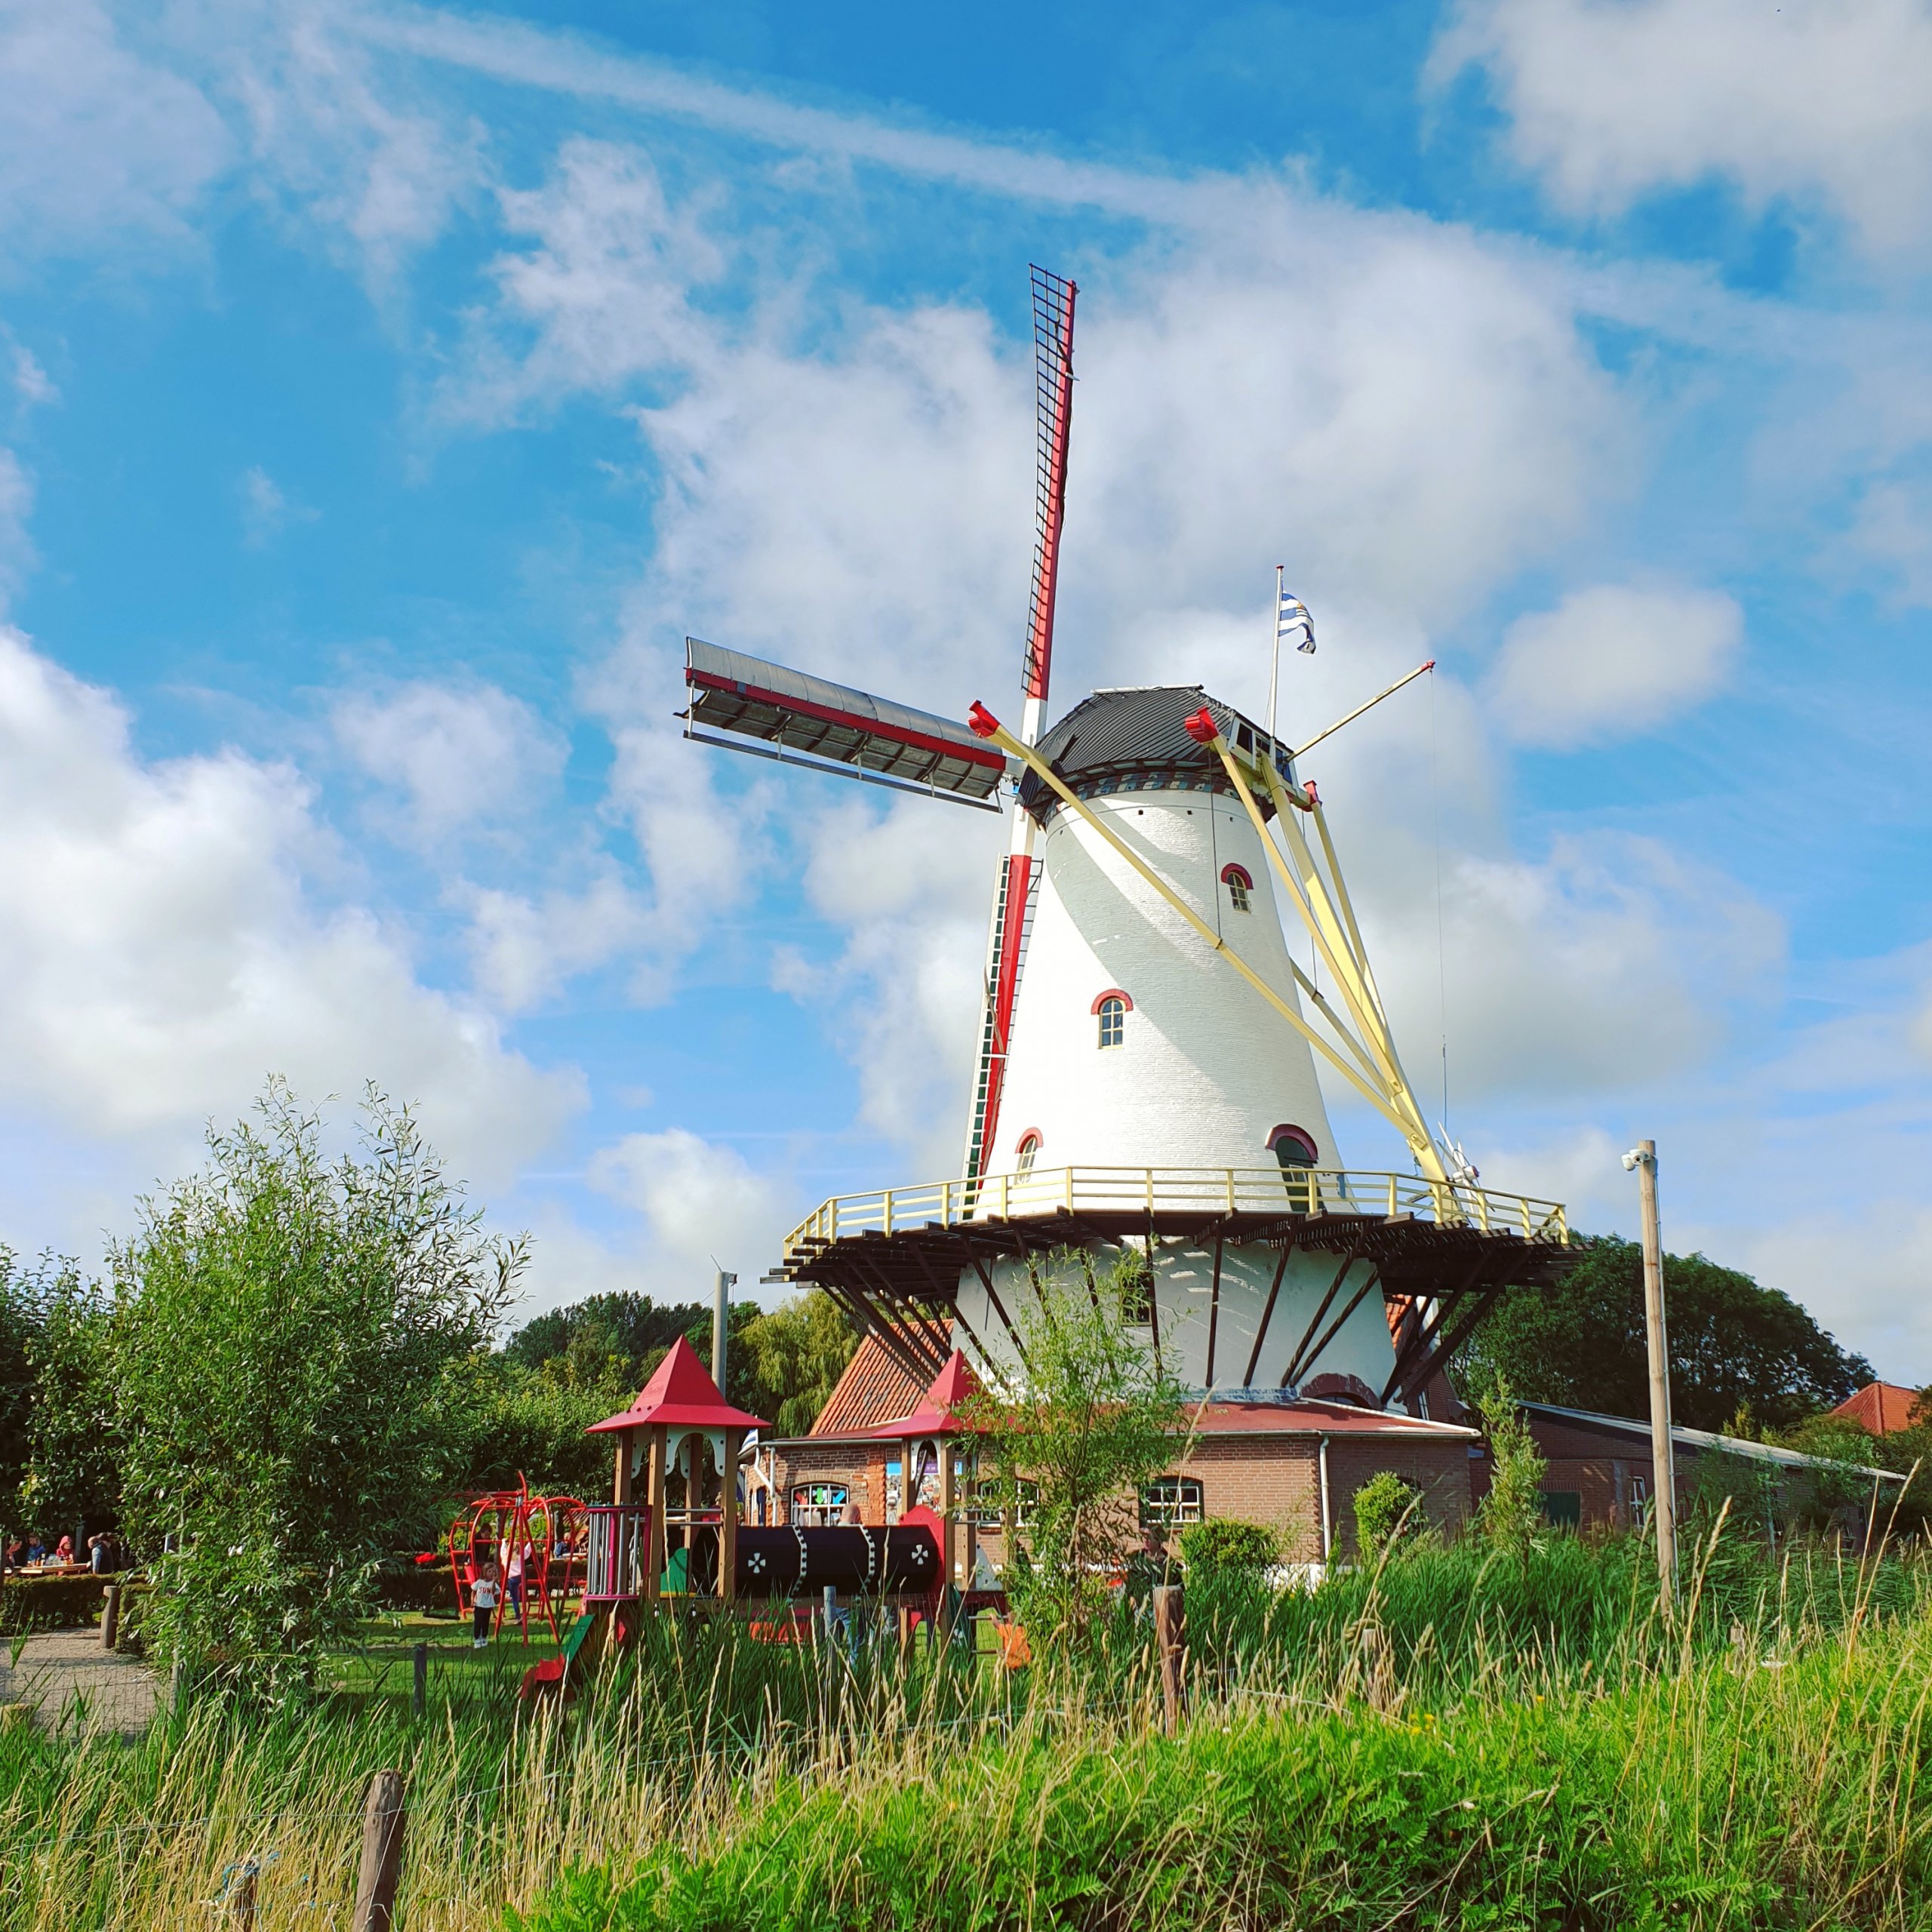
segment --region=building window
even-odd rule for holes
[[[1267,1144],[1283,1169],[1312,1168],[1318,1161],[1318,1149],[1313,1137],[1308,1131],[1291,1124],[1277,1125],[1269,1134]]]
[[[1155,1478],[1142,1491],[1140,1515],[1143,1526],[1171,1526],[1198,1522],[1203,1519],[1203,1487],[1198,1479],[1171,1475]]]
[[[1125,1002],[1117,996],[1103,998],[1098,1007],[1098,1046],[1103,1050],[1124,1046]]]
[[[803,1527],[832,1527],[839,1523],[849,1500],[849,1487],[844,1483],[817,1481],[795,1484],[791,1493],[791,1521]]]
[[[1017,1172],[1023,1176],[1031,1173],[1042,1143],[1041,1137],[1037,1131],[1030,1131],[1022,1137],[1017,1147]]]
[[[1223,869],[1220,877],[1228,888],[1232,909],[1236,912],[1246,913],[1251,911],[1251,896],[1253,888],[1253,878],[1244,868],[1238,864],[1230,863]]]
[[[1552,1527],[1580,1529],[1582,1520],[1582,1498],[1580,1491],[1546,1490],[1541,1493],[1545,1520]]]

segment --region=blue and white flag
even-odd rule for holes
[[[1300,633],[1296,648],[1302,653],[1311,654],[1315,651],[1316,644],[1312,617],[1305,605],[1297,597],[1284,589],[1280,595],[1276,635],[1278,645]]]

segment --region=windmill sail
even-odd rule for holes
[[[687,638],[686,681],[691,694],[685,735],[702,741],[998,811],[995,793],[1006,764],[961,724],[930,713],[693,638]]]
[[[1078,285],[1035,265],[1031,270],[1036,357],[1036,538],[1027,641],[1023,674],[1023,743],[1034,743],[1043,727],[1049,688],[1072,405],[1072,337]],[[1035,881],[1032,853],[1033,823],[1027,814],[1015,813],[1011,846],[1002,863],[992,915],[984,1008],[964,1167],[966,1180],[975,1182],[986,1172],[997,1134],[1002,1088]]]

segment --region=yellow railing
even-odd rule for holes
[[[1567,1241],[1567,1214],[1562,1204],[1409,1175],[1271,1166],[1253,1170],[1079,1167],[992,1176],[980,1183],[951,1180],[831,1198],[789,1233],[783,1249],[788,1265],[823,1245],[861,1234],[1085,1211],[1206,1211],[1406,1216],[1544,1242]]]

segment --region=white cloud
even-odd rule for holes
[[[265,469],[257,464],[244,472],[240,488],[244,540],[249,548],[264,549],[292,524],[315,521],[318,512],[289,498]]]
[[[1932,608],[1932,479],[1912,476],[1872,481],[1860,494],[1847,534],[1849,548],[1878,564],[1888,579],[1894,601],[1902,607]]]
[[[734,1149],[708,1142],[685,1129],[627,1136],[595,1155],[589,1171],[592,1186],[641,1215],[652,1244],[691,1272],[714,1255],[727,1267],[737,1258],[774,1259],[779,1238],[787,1227],[780,1190],[771,1179],[755,1171]]]
[[[3,616],[13,597],[16,595],[35,561],[35,553],[27,528],[34,497],[33,480],[12,451],[0,447],[0,616]]]
[[[1866,249],[1879,252],[1923,247],[1932,227],[1932,17],[1920,0],[1793,0],[1774,8],[1741,0],[1463,0],[1433,52],[1429,72],[1439,84],[1473,63],[1484,66],[1510,124],[1509,144],[1521,164],[1542,174],[1558,205],[1580,213],[1620,213],[1644,195],[1717,177],[1730,182],[1754,208],[1786,198],[1804,210],[1825,209],[1847,223]]]
[[[561,146],[550,180],[537,189],[500,192],[503,224],[509,234],[534,237],[534,246],[499,256],[489,270],[500,291],[497,334],[474,342],[471,367],[445,392],[445,408],[459,417],[493,423],[514,418],[528,401],[550,402],[574,389],[608,390],[638,375],[682,371],[711,356],[714,323],[698,315],[690,299],[697,288],[721,272],[723,255],[689,210],[672,207],[649,160],[635,148],[574,137]]]
[[[1572,592],[1555,610],[1521,617],[1509,629],[1490,675],[1487,697],[1506,734],[1521,743],[1564,749],[1655,727],[1713,695],[1727,683],[1743,642],[1743,615],[1734,598],[1721,593],[1678,586],[1605,584]]]
[[[814,971],[795,954],[780,954],[775,977],[778,989],[829,1011],[834,1036],[859,1072],[862,1121],[906,1150],[908,1181],[945,1176],[958,1171],[977,1042],[989,909],[1005,830],[1000,822],[955,808],[908,801],[894,804],[882,814],[857,798],[804,810],[799,831],[808,854],[804,881],[813,907],[848,934],[838,958]]]
[[[498,822],[523,811],[558,778],[568,750],[560,734],[522,702],[491,685],[463,690],[417,681],[390,690],[349,695],[337,703],[331,721],[338,740],[360,769],[395,798],[380,814],[385,829],[402,841],[431,847],[478,823]]]
[[[232,146],[221,119],[202,92],[166,65],[134,52],[98,0],[66,0],[56,6],[29,0],[0,0],[0,227],[18,244],[65,248],[90,242],[101,229],[180,232],[208,186],[229,161]]]
[[[24,344],[14,344],[14,387],[23,406],[29,408],[50,404],[59,401],[60,391],[31,351]]]
[[[354,31],[355,8],[294,10],[242,2],[214,9],[199,38],[202,55],[214,70],[213,87],[236,106],[260,172],[257,185],[284,192],[328,234],[345,237],[374,284],[386,283],[407,257],[440,235],[457,209],[480,193],[486,174],[484,132],[476,121],[435,104],[400,64],[374,63]]]
[[[490,1013],[421,986],[398,940],[363,910],[318,907],[303,886],[303,866],[325,843],[295,774],[228,752],[150,764],[134,750],[128,714],[110,694],[61,671],[15,631],[0,631],[0,1106],[111,1146],[177,1145],[209,1115],[234,1118],[272,1071],[285,1073],[305,1097],[355,1093],[374,1078],[398,1100],[420,1100],[430,1136],[463,1171],[488,1185],[548,1141],[582,1099],[577,1075],[542,1072],[505,1048]]]
[[[686,702],[681,659],[649,642],[650,625],[641,612],[627,629],[625,640],[593,681],[589,701],[608,719],[614,751],[606,808],[627,823],[651,881],[651,942],[635,964],[632,990],[640,1001],[667,997],[678,964],[694,951],[716,924],[753,900],[768,854],[764,823],[774,789],[760,780],[736,796],[721,795],[713,784],[713,754],[682,741],[671,715]]]
[[[571,977],[649,943],[654,931],[648,907],[614,873],[596,878],[581,893],[552,891],[535,900],[500,889],[469,888],[457,896],[468,903],[471,921],[467,938],[476,986],[494,1006],[508,1011],[527,1011],[555,995]]]

